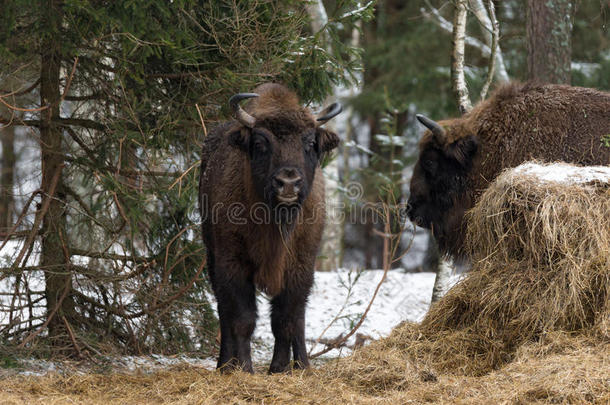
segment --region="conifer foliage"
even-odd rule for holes
[[[2,347],[48,347],[71,353],[98,350],[103,342],[130,352],[210,350],[215,336],[215,319],[206,295],[205,251],[200,241],[196,205],[199,150],[207,129],[228,116],[227,101],[230,94],[249,90],[263,81],[280,81],[296,89],[307,101],[322,100],[336,83],[348,80],[354,65],[347,47],[328,53],[318,43],[322,38],[310,34],[308,16],[298,1],[243,0],[106,1],[90,0],[4,1],[0,18],[0,95],[3,106],[0,125],[16,127],[22,135],[38,142],[40,156],[28,176],[35,192],[19,197],[19,216],[10,229],[3,229],[0,251],[1,280],[8,288],[2,302],[0,337]],[[341,15],[355,8],[351,2],[344,2],[335,10]],[[357,15],[334,22],[350,23]],[[33,101],[24,103],[24,93]],[[4,87],[10,77],[11,88]]]

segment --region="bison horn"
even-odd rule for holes
[[[416,117],[421,124],[428,128],[441,144],[444,142],[446,137],[445,130],[436,122],[432,120],[421,114],[417,114]]]
[[[234,118],[242,124],[249,128],[253,127],[256,121],[254,117],[243,110],[239,104],[242,100],[250,98],[259,97],[259,95],[255,93],[239,93],[234,95],[228,100],[234,115]]]
[[[320,126],[322,125],[342,112],[342,105],[339,103],[334,103],[329,106],[320,112],[316,117],[316,121],[318,122],[316,126]]]

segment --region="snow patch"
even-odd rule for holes
[[[520,165],[513,170],[515,174],[531,175],[544,182],[554,182],[570,184],[577,183],[586,183],[597,181],[610,183],[610,166],[589,166],[581,167],[572,165],[565,163],[556,163],[544,165],[536,163],[529,162]]]
[[[308,349],[312,354],[324,348],[323,344],[314,344],[321,335],[322,341],[334,339],[342,334],[347,334],[358,321],[368,305],[379,282],[383,276],[383,270],[368,270],[359,272],[342,269],[334,272],[316,272],[314,287],[310,296],[306,312],[306,337]],[[389,335],[393,328],[403,321],[420,322],[428,310],[435,278],[435,273],[407,273],[398,269],[389,271],[363,323],[357,332],[373,339],[378,339]],[[274,342],[270,322],[270,304],[268,299],[261,295],[258,300],[258,318],[253,341],[253,355],[255,362],[270,362]],[[347,342],[347,347],[331,350],[322,357],[330,358],[348,355],[352,352],[351,347],[356,339],[355,334]],[[454,275],[451,280],[451,287],[459,280],[460,276]]]

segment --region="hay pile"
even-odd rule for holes
[[[33,402],[56,403],[237,403],[282,403],[305,404],[348,403],[368,404],[429,403],[610,403],[610,167],[606,177],[565,181],[547,180],[527,168],[504,172],[486,192],[470,215],[469,245],[474,259],[472,271],[440,301],[434,305],[421,324],[405,324],[395,329],[391,336],[356,351],[353,355],[304,372],[296,372],[292,375],[266,376],[262,364],[254,376],[238,373],[229,376],[191,367],[148,375],[108,375],[13,377],[0,382],[0,400],[9,403]]]
[[[555,332],[568,332],[584,338],[609,342],[610,336],[610,167],[580,168],[564,164],[556,165],[527,164],[504,172],[491,185],[468,215],[469,224],[467,240],[474,267],[468,276],[431,309],[421,325],[400,332],[396,339],[404,341],[413,355],[442,370],[476,374],[486,373],[511,360],[516,349],[524,343],[542,341]]]

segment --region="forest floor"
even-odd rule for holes
[[[78,364],[26,361],[0,379],[0,404],[36,403],[139,404],[155,403],[178,404],[258,403],[325,404],[402,404],[411,403],[476,404],[577,403],[610,404],[610,343],[588,341],[572,336],[556,335],[544,342],[527,345],[518,350],[511,361],[495,370],[477,375],[466,375],[458,370],[443,372],[432,371],[424,362],[412,362],[403,346],[413,341],[412,331],[418,323],[397,324],[405,320],[417,322],[427,313],[434,275],[427,273],[406,274],[400,271],[391,271],[359,332],[374,339],[363,347],[352,350],[353,340],[340,350],[328,353],[322,360],[318,359],[309,370],[270,376],[266,375],[272,341],[269,329],[267,302],[262,297],[259,301],[259,320],[254,341],[256,373],[251,375],[238,372],[231,375],[222,375],[214,370],[214,359],[195,359],[179,356],[173,357],[151,356],[145,358],[127,357],[118,359],[102,368]],[[309,338],[315,340],[326,329],[324,337],[331,339],[347,331],[364,311],[382,275],[381,271],[366,271],[358,274],[345,271],[334,273],[318,273],[316,286],[311,297],[307,320]]]
[[[392,338],[386,338],[358,350],[354,354],[302,372],[269,376],[259,369],[254,376],[240,372],[225,376],[201,366],[187,365],[174,366],[152,373],[121,373],[117,372],[61,375],[57,373],[49,373],[43,376],[14,376],[0,380],[0,404],[38,403],[51,404],[86,404],[279,404],[423,404],[427,403],[450,404],[610,404],[610,382],[609,345],[568,345],[548,353],[536,353],[540,348],[534,345],[527,348],[515,360],[496,370],[482,375],[463,375],[459,373],[436,373],[409,362],[400,350],[383,344]]]
[[[355,271],[345,270],[316,273],[315,284],[309,300],[306,316],[306,331],[310,353],[315,353],[325,348],[325,344],[347,334],[364,313],[384,272],[379,270]],[[331,359],[350,355],[355,344],[360,345],[389,335],[395,326],[404,321],[419,322],[428,310],[435,275],[431,273],[408,273],[398,269],[389,271],[364,321],[355,334],[338,349],[334,349],[314,360],[314,364],[322,364]],[[108,357],[96,363],[88,361],[54,361],[30,358],[7,362],[4,367],[0,364],[0,378],[14,375],[41,376],[51,373],[57,373],[62,375],[116,372],[130,374],[146,374],[178,367],[196,366],[214,371],[216,364],[215,358],[199,358],[186,353],[180,355],[120,356]],[[261,294],[258,298],[258,318],[253,340],[253,359],[256,367],[262,370],[270,364],[274,341],[270,324],[270,307],[268,298]]]

